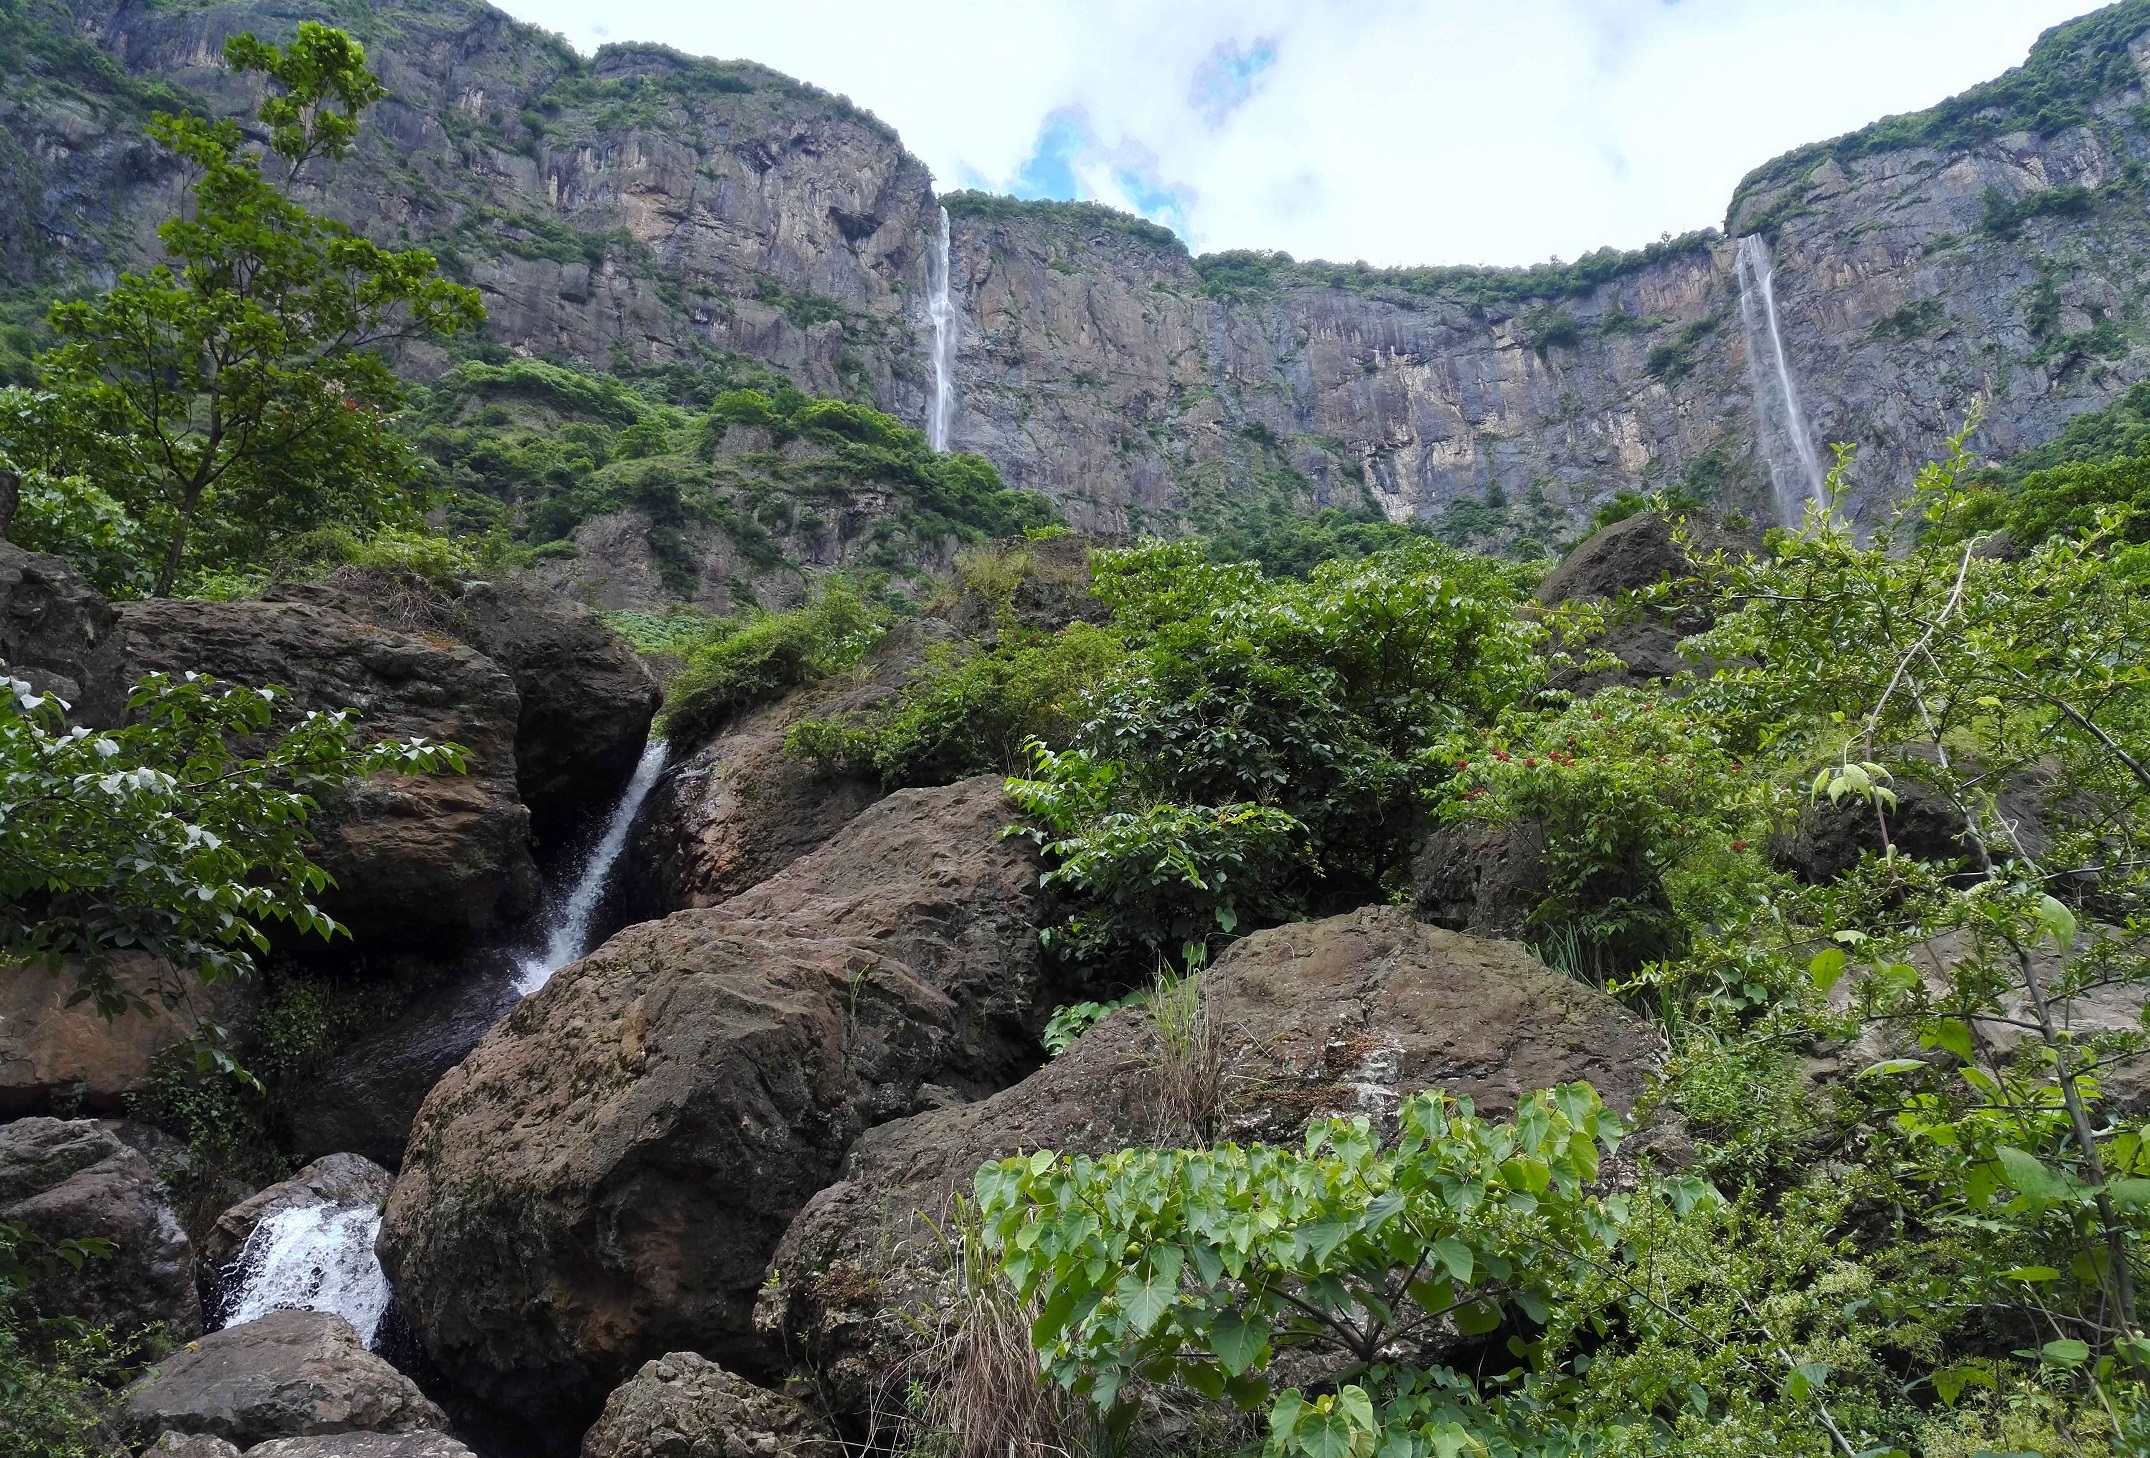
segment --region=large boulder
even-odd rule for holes
[[[1597,992],[1551,971],[1512,942],[1481,940],[1416,923],[1402,908],[1381,907],[1255,933],[1236,944],[1198,978],[1201,1039],[1162,1039],[1152,1017],[1133,1010],[1115,1014],[1026,1081],[981,1102],[943,1108],[869,1129],[847,1157],[843,1179],[817,1195],[792,1223],[775,1255],[757,1318],[767,1335],[809,1368],[814,1385],[839,1412],[855,1416],[886,1400],[952,1296],[950,1203],[986,1161],[1039,1149],[1096,1154],[1134,1145],[1181,1143],[1205,1135],[1245,1142],[1293,1142],[1311,1118],[1363,1114],[1384,1122],[1406,1095],[1433,1087],[1471,1096],[1485,1117],[1508,1117],[1527,1092],[1587,1078],[1613,1107],[1632,1108],[1658,1063],[1659,1041],[1647,1024]]]
[[[539,840],[549,844],[565,838],[609,805],[632,774],[662,693],[630,645],[585,606],[525,578],[453,585],[416,582],[373,570],[345,568],[320,583],[282,585],[266,594],[272,600],[318,603],[386,629],[451,635],[485,655],[510,674],[521,703],[514,736],[517,784]]]
[[[1663,680],[1697,667],[1679,652],[1682,640],[1709,628],[1714,622],[1713,605],[1698,587],[1676,587],[1667,601],[1647,606],[1621,601],[1630,595],[1665,582],[1684,584],[1696,576],[1697,563],[1675,532],[1682,529],[1690,543],[1706,551],[1752,552],[1754,543],[1702,516],[1690,516],[1678,521],[1658,513],[1639,513],[1603,528],[1574,549],[1540,584],[1536,601],[1548,608],[1567,602],[1601,602],[1613,605],[1603,636],[1586,646],[1611,653],[1621,666],[1584,673],[1562,669],[1553,685],[1584,696],[1616,684],[1639,685]]]
[[[89,1002],[69,1002],[76,989],[74,968],[64,965],[56,975],[41,966],[0,968],[0,1118],[59,1111],[117,1114],[126,1099],[149,1084],[156,1055],[193,1037],[204,1023],[229,1025],[252,1000],[253,986],[229,979],[207,988],[191,975],[177,976],[170,965],[141,953],[113,953],[111,970],[122,991],[155,1007],[154,1013],[133,1012],[108,1020]]]
[[[628,1370],[662,1353],[694,1347],[750,1374],[773,1364],[752,1333],[751,1310],[769,1254],[797,1209],[835,1176],[844,1151],[863,1129],[951,1098],[980,1097],[1017,1080],[1034,1065],[1037,1031],[1048,1003],[1036,933],[1048,916],[1028,842],[999,834],[1011,816],[995,776],[894,795],[868,810],[817,851],[727,903],[627,929],[524,1002],[425,1100],[387,1211],[380,1247],[411,1326],[441,1369],[482,1399],[532,1422],[587,1418]]]
[[[468,775],[378,776],[348,788],[318,821],[318,860],[338,881],[322,903],[364,942],[452,947],[495,936],[533,913],[543,891],[530,845],[529,813],[518,800],[515,743],[521,703],[510,676],[484,655],[438,635],[390,630],[316,603],[158,601],[123,604],[120,610],[127,680],[152,671],[200,671],[237,684],[285,687],[301,709],[352,709],[370,735],[454,740],[471,751]]]
[[[623,859],[625,909],[637,919],[656,918],[676,909],[718,905],[813,851],[886,793],[877,779],[862,775],[824,773],[810,760],[784,753],[785,737],[793,725],[808,719],[845,719],[884,704],[922,663],[927,645],[947,637],[946,626],[918,620],[892,630],[854,673],[808,686],[739,716],[705,745],[674,745],[681,755],[654,787]]]
[[[29,682],[35,691],[54,693],[74,706],[79,721],[103,726],[115,720],[124,703],[124,694],[115,694],[110,680],[119,652],[115,610],[61,558],[30,552],[0,540],[0,666]]]
[[[223,1211],[202,1238],[200,1255],[205,1276],[213,1279],[223,1273],[235,1262],[259,1223],[285,1210],[323,1205],[384,1205],[394,1178],[387,1169],[357,1154],[338,1152],[313,1161],[289,1179],[270,1186]]]
[[[218,1436],[245,1448],[271,1439],[360,1431],[395,1433],[448,1427],[445,1415],[387,1361],[367,1350],[352,1326],[338,1315],[286,1309],[216,1332],[164,1359],[127,1391],[128,1418],[144,1436],[170,1431]]]
[[[1894,804],[1877,805],[1856,794],[1834,802],[1819,797],[1800,808],[1792,825],[1771,838],[1772,861],[1810,885],[1837,879],[1866,855],[1880,855],[1891,845],[1897,855],[1941,863],[1975,860],[1965,817],[1949,797],[1923,777],[1935,774],[1935,750],[1915,743],[1887,751],[1882,757],[1890,771]],[[2002,780],[1986,827],[1988,855],[2004,862],[2018,853],[2041,858],[2052,844],[2048,825],[2055,811],[2055,777],[2048,769],[2033,765]]]
[[[836,1457],[842,1451],[827,1426],[797,1400],[756,1386],[693,1352],[676,1352],[651,1360],[609,1396],[599,1419],[584,1436],[580,1458],[771,1458]]]
[[[510,671],[522,701],[516,743],[519,787],[541,841],[555,841],[607,809],[633,774],[662,696],[656,681],[630,646],[585,606],[526,581],[469,584],[458,601],[465,640]]]
[[[1413,907],[1420,918],[1436,926],[1486,937],[1519,937],[1552,888],[1545,857],[1545,833],[1538,821],[1526,819],[1498,825],[1472,819],[1437,828],[1423,843],[1412,861]]]
[[[162,1324],[172,1336],[185,1340],[201,1331],[192,1247],[171,1205],[169,1193],[147,1160],[96,1121],[30,1117],[0,1126],[0,1220],[21,1224],[49,1243],[94,1237],[112,1243],[111,1258],[86,1261],[78,1271],[64,1266],[32,1283],[30,1299],[41,1311],[131,1330]]]

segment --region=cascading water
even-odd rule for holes
[[[1784,524],[1797,526],[1808,502],[1826,505],[1826,475],[1806,422],[1783,343],[1773,287],[1772,261],[1766,242],[1758,235],[1748,235],[1738,242],[1735,258],[1760,438]]]
[[[934,393],[928,423],[928,445],[936,452],[947,451],[955,401],[953,374],[954,320],[950,292],[951,258],[951,223],[946,208],[939,209],[939,230],[928,261],[929,315],[933,330]]]
[[[341,1315],[370,1347],[376,1342],[392,1291],[374,1250],[382,1213],[371,1204],[319,1204],[278,1210],[260,1221],[225,1274],[227,1297],[222,1315],[226,1327],[249,1321],[274,1311],[296,1308]]]
[[[600,837],[583,862],[572,892],[553,914],[545,949],[519,963],[516,990],[527,996],[543,987],[553,974],[588,951],[592,921],[640,808],[664,768],[668,751],[665,741],[653,739],[647,744],[634,773],[610,815]]]

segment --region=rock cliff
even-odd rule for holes
[[[1193,257],[1164,230],[1095,207],[955,195],[952,252],[959,394],[952,444],[990,456],[1011,485],[1048,491],[1079,527],[1163,529],[1258,506],[1375,508],[1479,543],[1553,542],[1615,490],[1678,487],[1761,517],[1781,511],[1756,430],[1735,240],[1754,233],[1772,245],[1783,348],[1819,442],[1861,443],[1850,501],[1870,516],[1983,400],[1974,449],[1993,456],[2038,443],[2146,372],[2140,307],[2146,264],[2142,61],[2150,55],[2150,2],[2131,0],[2048,33],[2022,68],[1935,109],[1781,157],[1743,183],[1719,232],[1527,270],[1346,268],[1257,253]],[[493,340],[521,352],[598,364],[748,355],[818,393],[844,393],[921,422],[932,390],[924,287],[937,210],[929,175],[889,128],[845,101],[751,64],[698,61],[649,45],[608,46],[591,59],[472,0],[401,0],[331,18],[359,32],[393,94],[319,202],[375,236],[424,242],[485,295]],[[261,0],[181,8],[124,0],[41,0],[0,17],[0,270],[28,291],[99,278],[144,254],[179,182],[137,131],[146,110],[186,99],[235,110],[244,88],[213,64],[221,37],[242,28],[280,35],[317,6]],[[412,356],[409,369],[436,373],[444,358]]]

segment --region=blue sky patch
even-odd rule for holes
[[[1261,37],[1244,48],[1237,39],[1218,43],[1196,69],[1192,79],[1188,103],[1213,127],[1219,126],[1254,95],[1259,79],[1275,66],[1279,53],[1275,41]]]

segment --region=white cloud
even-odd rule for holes
[[[1202,249],[1273,246],[1303,256],[1392,263],[1521,263],[1716,224],[1740,175],[1783,150],[1931,103],[2018,63],[2039,31],[2086,9],[2086,0],[809,0],[698,5],[682,0],[509,0],[508,10],[590,49],[603,39],[659,41],[693,53],[756,60],[858,101],[894,125],[945,186],[1016,187],[1044,135],[1060,138],[1066,171],[1082,194],[1159,215]]]

